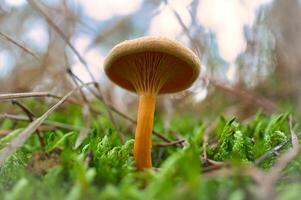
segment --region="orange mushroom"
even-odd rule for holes
[[[198,77],[200,70],[200,63],[198,58],[191,50],[174,40],[162,37],[144,37],[136,39],[125,41],[115,46],[110,52],[106,59],[104,64],[106,75],[115,83],[121,87],[137,93],[139,97],[139,106],[137,116],[137,125],[135,134],[134,153],[135,164],[138,170],[148,169],[152,167],[151,153],[153,124],[156,100],[157,95],[161,94],[178,92],[187,89]]]

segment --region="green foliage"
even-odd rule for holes
[[[0,166],[0,191],[4,191],[12,187],[13,187],[13,185],[17,183],[17,182],[25,173],[26,158],[23,152],[21,150],[19,151],[18,151],[7,160],[4,164]]]
[[[135,200],[170,199],[226,199],[237,200],[256,197],[249,193],[254,184],[251,178],[243,174],[225,174],[210,176],[202,170],[206,168],[201,161],[201,156],[203,152],[203,134],[206,129],[200,119],[189,120],[188,116],[184,118],[180,116],[173,119],[170,130],[164,130],[162,122],[157,119],[155,127],[161,131],[165,131],[167,137],[175,139],[174,131],[180,132],[187,141],[187,145],[183,149],[173,146],[153,148],[153,158],[156,163],[157,170],[148,170],[140,173],[135,170],[132,152],[134,140],[129,134],[125,143],[121,143],[117,133],[109,119],[103,116],[99,116],[93,119],[89,135],[76,150],[74,146],[78,133],[74,131],[69,131],[58,129],[51,131],[45,131],[43,134],[46,144],[44,153],[41,149],[37,136],[33,134],[25,144],[0,167],[0,199],[11,200],[20,199],[24,200],[35,199],[101,199],[116,200],[131,199]],[[254,119],[246,123],[241,123],[234,118],[230,119],[221,116],[209,136],[209,142],[206,146],[208,158],[217,161],[228,161],[237,167],[237,171],[241,170],[241,165],[251,165],[259,157],[272,148],[286,140],[290,134],[288,126],[288,114],[284,114],[267,117],[259,113]],[[301,168],[301,158],[299,155],[284,171],[285,179],[279,182],[277,190],[280,199],[293,199],[300,196],[301,176],[293,175],[299,173]],[[62,113],[55,113],[50,119],[82,126],[80,110],[75,109],[67,120]],[[23,126],[19,124],[16,130],[7,136],[0,138],[1,149],[19,133]],[[273,155],[259,166],[267,170],[273,165],[277,156]],[[13,124],[6,120],[1,126],[7,128],[12,128]],[[163,142],[154,136],[154,142]],[[288,144],[283,151],[289,148]],[[296,125],[294,130],[299,130]]]

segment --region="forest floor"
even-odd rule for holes
[[[270,116],[259,113],[251,119],[241,122],[233,118],[218,117],[210,123],[204,123],[201,118],[174,115],[169,128],[164,128],[163,117],[157,116],[154,127],[152,156],[154,169],[141,172],[135,171],[132,152],[134,139],[133,134],[134,123],[120,123],[126,117],[117,118],[117,123],[123,125],[117,127],[107,115],[102,115],[96,112],[88,114],[83,111],[87,108],[77,105],[65,105],[46,115],[47,107],[36,101],[27,100],[18,103],[21,109],[23,105],[24,115],[1,115],[0,132],[0,199],[14,200],[19,199],[111,199],[193,199],[229,199],[233,200],[246,199],[298,199],[301,194],[301,157],[298,153],[299,149],[298,138],[301,134],[299,125],[289,113],[277,114]],[[30,109],[36,108],[37,104],[41,105],[38,109],[40,118],[30,117]],[[94,107],[102,111],[106,109],[96,103]]]

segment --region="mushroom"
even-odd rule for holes
[[[125,41],[115,46],[106,57],[104,66],[105,72],[109,79],[121,87],[130,91],[138,93],[139,99],[139,104],[137,116],[137,123],[135,135],[134,152],[135,165],[138,170],[148,169],[152,167],[151,153],[153,124],[156,100],[157,95],[162,94],[179,92],[188,88],[198,77],[200,70],[200,63],[198,57],[189,49],[185,47],[180,43],[174,40],[163,37],[149,37],[151,36]]]

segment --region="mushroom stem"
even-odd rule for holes
[[[155,108],[156,100],[156,94],[148,93],[143,93],[139,95],[139,105],[137,117],[137,124],[135,136],[134,151],[134,156],[137,169],[141,170],[153,167],[152,166],[151,154],[152,138],[152,133],[154,117]]]

